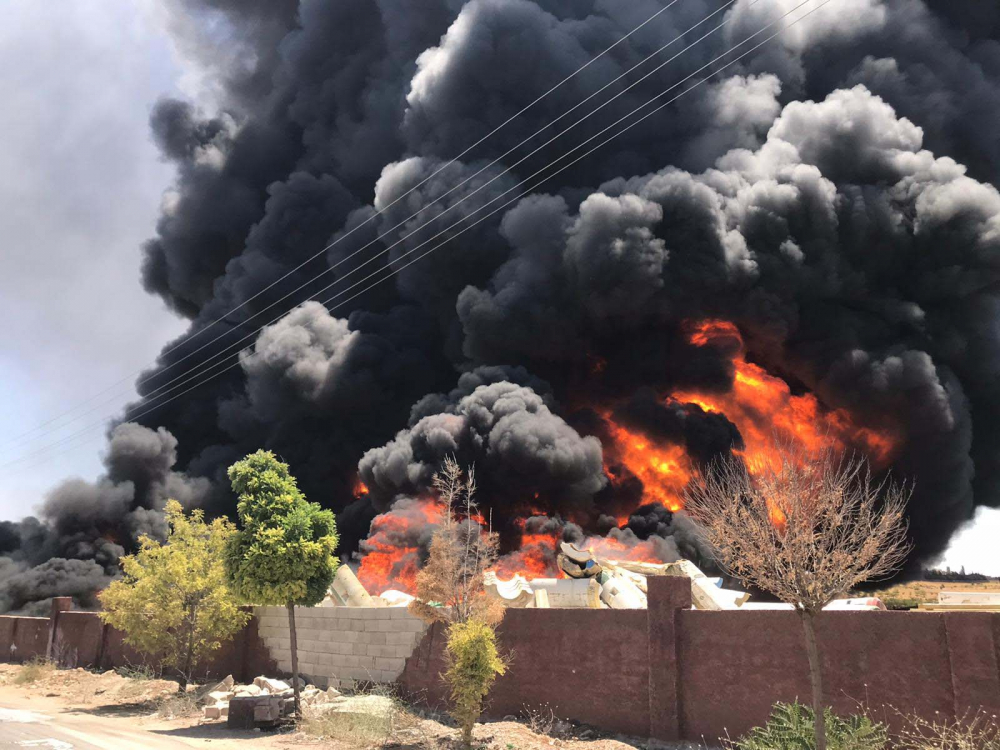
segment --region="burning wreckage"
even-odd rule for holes
[[[645,609],[647,605],[647,578],[651,576],[667,576],[686,577],[691,581],[692,607],[699,610],[784,609],[792,605],[767,602],[750,602],[750,593],[723,587],[723,578],[709,578],[690,560],[661,564],[601,558],[572,544],[561,543],[557,560],[560,576],[530,578],[518,573],[504,581],[493,571],[486,573],[485,586],[487,595],[499,598],[507,608],[525,608]],[[373,607],[386,606],[407,606],[415,597],[401,591],[390,589],[372,597],[349,566],[340,567],[323,606]],[[828,605],[827,609],[886,610],[885,605],[876,597],[839,599]]]

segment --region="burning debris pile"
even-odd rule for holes
[[[360,557],[359,579],[369,591],[411,591],[439,516],[429,479],[446,454],[476,469],[483,519],[502,539],[498,577],[556,578],[563,541],[607,560],[663,564],[685,559],[711,573],[711,558],[683,514],[683,490],[713,458],[734,452],[752,461],[767,453],[770,436],[859,452],[916,488],[908,510],[916,563],[937,556],[978,505],[1000,505],[1000,191],[1000,145],[992,125],[1000,119],[1000,19],[993,4],[930,0],[834,0],[615,140],[522,195],[509,190],[772,22],[786,28],[794,0],[677,3],[631,35],[662,3],[547,0],[425,0],[418,12],[397,0],[168,1],[162,4],[216,101],[203,112],[187,101],[164,100],[152,112],[152,135],[178,174],[143,256],[143,284],[191,323],[142,380],[133,434],[112,433],[106,477],[62,484],[43,505],[41,518],[0,525],[0,608],[30,608],[56,593],[85,594],[108,579],[139,532],[157,530],[168,494],[216,515],[234,513],[225,468],[261,446],[287,460],[307,497],[337,511],[342,553]],[[631,67],[715,11],[720,28],[628,91],[611,81],[636,79],[665,57],[631,74]],[[531,137],[575,106],[580,117],[615,94],[605,109],[530,155],[551,132]],[[163,394],[181,374],[190,379],[177,399]],[[350,286],[371,273],[378,286]]]
[[[516,573],[504,580],[495,570],[487,573],[484,582],[487,595],[499,598],[507,608],[643,609],[647,607],[647,577],[668,575],[690,579],[693,608],[701,610],[779,609],[791,606],[767,602],[750,603],[750,593],[723,587],[723,578],[709,578],[689,559],[661,564],[601,558],[572,544],[560,543],[557,558],[557,577],[529,577]],[[372,597],[348,566],[342,566],[338,571],[327,598],[321,606],[377,607],[407,606],[414,597],[392,589]],[[838,600],[829,605],[830,609],[884,610],[885,606],[877,597]]]

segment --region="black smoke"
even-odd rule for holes
[[[678,388],[726,393],[733,385],[732,350],[689,343],[686,326],[693,320],[724,317],[739,326],[749,359],[831,409],[847,409],[859,426],[896,435],[893,472],[916,483],[910,515],[917,560],[936,556],[978,505],[1000,505],[1000,193],[1000,47],[997,16],[989,3],[902,0],[835,0],[672,105],[412,266],[403,255],[459,220],[793,7],[793,1],[734,5],[726,26],[626,93],[627,78],[495,166],[491,162],[716,8],[720,0],[684,0],[457,162],[444,165],[660,8],[659,2],[606,3],[601,0],[426,0],[418,10],[403,0],[170,1],[179,48],[199,62],[216,109],[165,99],[152,114],[153,136],[178,173],[153,237],[143,249],[143,284],[191,322],[189,332],[168,346],[142,384],[138,423],[175,443],[148,474],[110,457],[107,479],[54,490],[42,519],[0,530],[9,557],[25,570],[52,557],[94,561],[108,574],[137,531],[156,528],[159,498],[176,492],[218,514],[234,510],[223,473],[231,461],[262,446],[287,459],[309,497],[341,512],[346,553],[356,548],[376,514],[425,491],[436,461],[449,452],[476,464],[484,502],[510,541],[536,502],[584,533],[658,539],[694,556],[675,515],[658,520],[646,509],[622,527],[619,514],[642,506],[642,482],[626,476],[611,484],[603,465],[608,414],[654,441],[684,445],[699,463],[739,446],[745,437],[721,415],[662,398]],[[216,352],[229,369],[165,406],[156,406],[157,387]],[[328,305],[306,299],[337,278],[326,299],[377,268],[397,275],[352,299],[353,290]],[[505,174],[503,170],[598,103],[618,99]],[[240,358],[223,350],[297,302],[295,313],[243,343]],[[223,324],[205,327],[239,304]],[[220,333],[221,340],[180,361]]]

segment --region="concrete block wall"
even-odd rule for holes
[[[323,687],[351,688],[358,682],[393,683],[400,676],[408,659],[420,641],[427,627],[425,622],[409,613],[405,607],[297,607],[295,611],[298,648],[299,671],[310,683]],[[288,674],[291,670],[290,642],[287,611],[284,607],[256,607],[256,614],[259,624],[259,634],[278,668]]]

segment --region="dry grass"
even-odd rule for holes
[[[201,691],[189,690],[183,693],[179,692],[163,696],[155,702],[156,715],[162,718],[169,719],[194,717],[202,715],[202,709],[199,699]]]
[[[328,740],[355,748],[381,748],[388,744],[399,729],[408,722],[408,716],[401,702],[387,689],[376,688],[368,692],[350,699],[358,701],[357,710],[345,710],[344,706],[319,710],[306,707],[300,729],[306,735],[317,739]]]
[[[966,715],[956,720],[935,719],[930,721],[914,716],[904,716],[905,724],[904,728],[898,735],[894,744],[895,750],[1000,750],[1000,728],[995,717],[981,710]]]
[[[35,658],[23,665],[14,677],[13,683],[19,685],[26,685],[31,684],[46,678],[52,674],[56,668],[54,662],[39,658]]]

